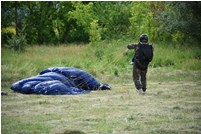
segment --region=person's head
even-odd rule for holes
[[[140,42],[148,42],[148,35],[146,34],[142,34],[140,37]]]

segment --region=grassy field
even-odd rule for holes
[[[93,134],[128,134],[139,133],[143,134],[156,133],[166,134],[201,133],[201,72],[200,67],[201,62],[199,56],[201,56],[200,49],[186,49],[185,52],[178,48],[172,47],[168,47],[168,52],[164,46],[156,45],[155,54],[155,58],[150,65],[147,76],[148,82],[148,89],[146,95],[139,95],[135,89],[133,84],[131,75],[132,71],[132,67],[129,63],[133,55],[133,51],[127,51],[125,47],[116,43],[107,45],[100,44],[99,46],[82,45],[76,46],[72,45],[68,46],[63,45],[58,47],[50,46],[35,46],[27,48],[27,52],[19,53],[6,49],[2,48],[1,71],[1,90],[8,92],[8,96],[1,96],[1,133],[4,134]],[[106,82],[112,86],[112,90],[106,91],[94,91],[88,94],[78,95],[47,96],[41,95],[26,95],[14,92],[9,87],[15,82],[21,79],[36,75],[42,70],[53,66],[70,66],[82,69],[90,73],[100,82]],[[163,59],[161,55],[165,55]]]

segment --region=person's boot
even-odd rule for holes
[[[146,93],[141,89],[137,90],[139,91],[139,95],[144,95]]]

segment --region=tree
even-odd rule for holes
[[[158,26],[156,20],[154,20],[154,15],[158,15],[153,11],[154,7],[152,3],[153,2],[133,2],[132,5],[130,12],[131,12],[130,23],[131,23],[130,30],[130,34],[131,34],[139,40],[139,36],[144,33],[148,34],[149,36],[152,40],[156,40],[158,36],[157,27]]]
[[[26,14],[26,9],[24,3],[17,1],[13,1],[9,2],[2,2],[2,9],[1,7],[2,19],[1,28],[3,29],[1,32],[2,45],[10,48],[15,50],[16,51],[24,51],[27,44],[26,35],[25,33],[24,35],[24,30],[23,23],[25,22],[25,18],[24,17]],[[12,30],[14,29],[14,32],[9,31]],[[8,28],[9,27],[10,27],[12,28]],[[11,29],[9,30],[7,29]]]
[[[6,1],[2,2],[1,15],[2,23],[1,28],[5,28],[11,26],[15,26],[16,34],[17,36],[22,29],[22,24],[24,20],[24,17],[26,13],[24,6],[24,3],[19,1],[13,1],[9,2],[11,1],[5,2]],[[14,24],[16,25],[13,25]]]
[[[73,42],[94,42],[102,40],[120,39],[125,35],[134,39],[138,40],[140,34],[147,33],[151,40],[185,42],[191,40],[201,41],[201,17],[200,13],[201,7],[201,2],[136,2],[128,1],[130,2],[120,1],[85,1],[84,2],[52,1],[2,1],[1,16],[2,21],[1,25],[2,31],[2,45],[7,41],[7,36],[11,37],[11,34],[19,35],[24,28],[23,34],[26,35],[27,44],[57,44]]]
[[[130,8],[131,2],[122,2],[118,1],[120,2],[94,2],[93,10],[94,12],[95,19],[98,20],[99,25],[101,28],[101,33],[102,39],[106,39],[117,38],[121,37],[122,35],[126,35],[128,32],[130,24],[129,20],[130,14]]]
[[[160,14],[157,18],[157,20],[159,20],[161,27],[163,27],[167,32],[171,33],[174,38],[179,39],[181,39],[178,41],[188,42],[188,41],[193,39],[198,41],[201,42],[201,17],[200,13],[201,9],[201,2],[192,2],[188,1],[190,2],[166,2],[166,9],[162,12]]]
[[[57,19],[53,20],[54,29],[55,27],[56,34],[58,38],[59,43],[65,43],[69,42],[73,40],[70,35],[71,35],[71,32],[70,32],[75,24],[74,20],[71,20],[70,17],[69,12],[73,10],[74,8],[72,7],[72,3],[70,2],[66,2],[62,1],[60,2],[56,2],[55,6],[56,10],[56,18]]]

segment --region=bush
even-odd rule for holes
[[[90,35],[90,40],[92,44],[96,43],[96,42],[101,40],[101,38],[100,29],[98,25],[98,21],[96,20],[95,20],[89,24],[91,24],[91,26],[89,31]]]
[[[27,45],[27,43],[26,36],[22,34],[19,34],[19,36],[17,35],[12,35],[11,38],[8,39],[8,43],[7,46],[15,51],[20,52],[25,51],[25,49]]]

